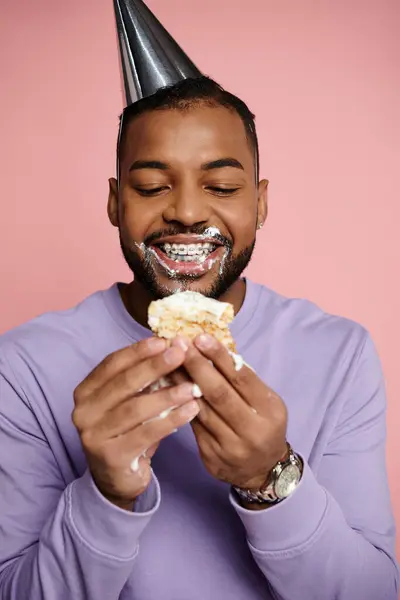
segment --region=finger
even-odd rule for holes
[[[220,458],[223,454],[223,450],[220,443],[202,423],[197,416],[192,422],[191,426],[194,433],[201,456],[205,463],[215,463],[215,458]]]
[[[156,418],[164,418],[168,415],[168,411],[193,399],[192,386],[189,382],[181,385],[163,389],[153,393],[131,398],[110,410],[105,412],[101,420],[94,426],[92,435],[102,438],[112,438],[122,435],[146,422]]]
[[[184,360],[185,356],[183,351],[179,348],[169,348],[164,352],[145,360],[131,368],[120,373],[101,388],[93,402],[93,408],[98,414],[102,414],[134,396],[161,378],[180,367]]]
[[[171,379],[176,385],[185,381],[190,381],[190,378],[186,370],[182,367],[171,374]],[[171,345],[174,346],[179,347],[186,353],[191,344],[190,340],[184,336],[177,336],[171,340]]]
[[[244,365],[238,369],[231,355],[221,343],[212,336],[206,335],[200,335],[194,341],[195,348],[198,348],[205,358],[212,361],[216,369],[223,375],[242,398],[259,414],[265,413],[267,407],[265,402],[266,394],[266,386],[251,369]],[[268,388],[270,400],[273,400],[274,393],[278,397],[273,391]]]
[[[109,443],[116,443],[116,451],[120,453],[122,460],[126,461],[129,465],[143,455],[143,453],[153,446],[158,444],[176,430],[184,426],[195,418],[198,413],[199,409],[198,403],[193,400],[175,409],[164,419],[159,419],[151,421],[140,426],[133,430],[129,431],[124,435],[109,441]]]
[[[192,425],[193,426],[195,422],[200,424],[217,442],[220,446],[229,447],[237,443],[238,439],[237,435],[230,425],[214,410],[213,406],[201,397],[198,401],[200,407],[200,411]]]
[[[187,373],[184,368],[178,368],[175,372],[171,373],[170,377],[171,381],[174,385],[178,385],[185,382],[190,382],[190,379]]]
[[[190,381],[190,378],[186,370],[182,367],[171,374],[171,378],[174,384],[176,385],[185,381]],[[179,347],[186,353],[191,343],[189,339],[183,336],[177,336],[171,340],[171,346]]]
[[[151,461],[146,455],[146,450],[142,455],[136,456],[130,463],[129,467],[131,472],[147,472],[147,468],[151,466]]]
[[[103,417],[105,413],[127,400],[139,395],[142,390],[180,366],[184,359],[184,352],[178,348],[169,348],[163,353],[148,359],[120,373],[113,379],[109,381],[101,388],[81,402],[76,403],[72,416],[73,423],[81,434],[95,426]]]
[[[253,415],[248,404],[243,400],[220,372],[192,345],[188,350],[186,354],[184,365],[191,379],[199,386],[205,400],[236,434],[241,434],[252,425],[251,418]]]
[[[159,446],[159,444],[154,444],[148,448],[144,453],[144,457],[149,459],[153,458],[153,457]]]
[[[75,392],[76,400],[81,401],[100,388],[108,381],[120,373],[136,365],[145,360],[162,352],[166,349],[166,342],[160,338],[152,337],[122,349],[107,356],[85,379],[77,388]]]

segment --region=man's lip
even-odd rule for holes
[[[204,261],[200,262],[195,261],[191,262],[175,261],[162,252],[160,248],[156,246],[152,247],[152,252],[155,254],[160,265],[165,270],[171,274],[180,275],[202,276],[212,269],[215,263],[221,261],[221,250],[222,246],[221,245],[213,251]]]
[[[199,235],[188,235],[183,234],[179,235],[173,236],[168,236],[157,240],[150,245],[158,246],[166,243],[185,244],[185,245],[203,243],[210,243],[217,246],[222,246],[221,242],[210,236],[206,237]]]

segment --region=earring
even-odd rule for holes
[[[257,229],[260,230],[263,226],[263,222],[260,222],[258,225]]]

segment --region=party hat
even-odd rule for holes
[[[119,43],[121,66],[124,83],[126,107],[141,98],[150,96],[162,87],[169,86],[191,77],[201,77],[201,73],[194,64],[158,20],[142,0],[114,0],[114,5]]]

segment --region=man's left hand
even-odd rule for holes
[[[189,343],[184,366],[189,376],[199,387],[203,395],[200,401],[201,409],[199,414],[192,424],[202,459],[209,473],[218,479],[235,486],[247,489],[259,489],[265,482],[270,471],[286,454],[287,409],[283,401],[274,391],[264,384],[254,372],[246,366],[236,371],[232,356],[213,336],[203,335],[195,339],[193,343]]]

